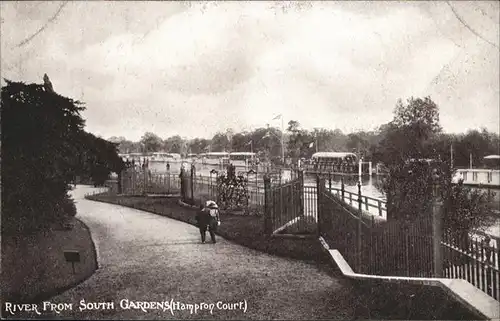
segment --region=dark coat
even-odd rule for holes
[[[212,217],[210,214],[210,209],[206,208],[202,208],[197,214],[195,218],[198,224],[198,227],[205,227],[208,225],[212,226],[216,226],[219,219],[218,212],[216,217]]]

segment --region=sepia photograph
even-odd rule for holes
[[[1,158],[0,265],[0,318],[13,320],[500,320],[500,1],[90,1],[1,1],[0,6]]]

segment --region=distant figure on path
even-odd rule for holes
[[[219,210],[217,204],[213,201],[206,201],[205,207],[201,206],[201,210],[197,213],[196,218],[200,232],[201,236],[202,243],[205,243],[207,229],[208,229],[213,243],[216,243],[215,235],[218,225],[220,225]]]

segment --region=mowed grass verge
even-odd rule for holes
[[[264,218],[259,216],[239,215],[228,213],[220,213],[221,224],[218,229],[217,234],[240,245],[270,254],[285,257],[307,261],[314,261],[323,263],[327,263],[328,259],[322,250],[317,238],[292,239],[288,238],[272,237],[267,236],[264,232]],[[192,225],[196,225],[195,215],[199,209],[180,206],[178,197],[121,196],[100,194],[86,197],[91,200],[125,206],[157,214],[185,222]]]
[[[27,234],[2,234],[2,253],[1,293],[4,300],[19,303],[38,302],[64,291],[89,278],[96,270],[98,266],[95,247],[88,227],[78,219],[72,218],[73,229],[51,228]],[[72,264],[67,262],[65,256],[64,251],[78,251],[80,260],[74,266],[74,271]]]

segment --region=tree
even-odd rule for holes
[[[210,141],[206,139],[201,138],[196,138],[192,140],[191,140],[188,145],[189,153],[199,154],[207,151],[210,144]]]
[[[146,132],[142,137],[140,141],[144,149],[143,151],[146,152],[158,152],[162,145],[162,141],[160,137],[155,134],[150,132]]]
[[[300,158],[303,150],[303,146],[307,141],[306,137],[307,135],[306,131],[302,130],[299,122],[294,120],[289,120],[287,130],[289,134],[288,135],[287,152],[288,156],[294,159]]]
[[[429,97],[415,99],[412,97],[407,100],[407,105],[403,104],[401,100],[398,101],[395,111],[395,116],[393,122],[396,128],[400,129],[398,133],[403,134],[406,148],[403,151],[405,157],[424,158],[432,157],[434,155],[429,155],[427,147],[430,138],[441,131],[441,127],[439,123],[439,112],[438,107]]]
[[[213,152],[225,152],[223,151],[229,152],[230,148],[230,143],[228,137],[225,133],[221,133],[219,132],[214,135],[211,141],[212,141],[211,150]]]
[[[498,154],[498,144],[496,147],[492,144],[493,138],[485,128],[480,131],[476,130],[470,130],[458,140],[454,147],[455,151],[455,162],[457,166],[469,167],[470,161],[470,156],[472,156],[473,165],[478,167],[483,164],[483,157],[492,154]]]
[[[227,147],[229,152],[232,152],[232,147],[233,141],[232,141],[234,134],[234,130],[232,128],[228,128],[225,133],[227,138],[228,143]]]
[[[323,130],[323,128],[320,132],[320,138],[321,136],[325,137],[319,141],[319,147],[321,147],[321,151],[328,151],[333,152],[337,151],[338,152],[347,150],[346,143],[347,139],[346,135],[343,134],[341,130],[337,129],[333,130],[334,131],[328,130]]]
[[[122,153],[127,153],[140,152],[141,150],[141,146],[139,142],[133,142],[129,140],[124,140],[119,143],[118,148],[121,154]]]
[[[370,148],[369,138],[370,135],[364,132],[360,132],[356,133],[352,133],[347,136],[346,146],[348,151],[352,152],[356,152],[358,154],[362,157],[366,158],[371,152],[369,146]]]
[[[262,159],[269,161],[276,157],[281,157],[281,131],[275,128],[271,127],[265,128],[261,127],[256,129],[248,135],[249,140],[252,140],[253,149],[258,155]],[[247,145],[246,148],[250,148]]]
[[[124,141],[126,141],[126,138],[122,136],[116,137],[118,136],[110,136],[112,137],[108,138],[108,141],[114,143],[119,144]]]
[[[90,176],[103,182],[109,175],[110,171],[119,172],[123,167],[123,162],[118,156],[116,149],[117,145],[95,136],[84,131],[84,121],[80,114],[85,109],[82,103],[59,95],[50,86],[34,84],[27,85],[21,82],[13,82],[6,80],[7,85],[2,88],[1,97],[2,127],[2,171],[4,192],[2,199],[2,230],[18,232],[41,229],[50,226],[54,223],[62,223],[77,213],[73,200],[68,195],[69,185],[77,175]]]
[[[108,178],[111,172],[120,173],[124,167],[124,163],[117,153],[117,143],[113,143],[98,137],[90,133],[83,132],[80,138],[80,143],[83,148],[81,152],[81,164],[79,172],[79,175],[90,178],[94,183],[96,185],[103,185]]]
[[[287,131],[291,133],[296,133],[300,131],[300,124],[299,122],[294,120],[290,120],[288,123]]]
[[[176,135],[170,137],[163,141],[163,146],[164,150],[171,153],[175,153],[180,154],[183,152],[183,148],[185,144],[184,138],[183,140],[181,136],[177,135]]]
[[[377,155],[389,169],[389,175],[384,188],[387,198],[387,207],[388,219],[398,217],[402,215],[406,217],[416,217],[423,214],[427,214],[432,196],[429,186],[431,186],[429,168],[423,160],[426,156],[423,147],[433,134],[440,130],[438,108],[429,98],[417,99],[409,98],[405,106],[399,99],[394,112],[394,119],[384,127],[385,135],[379,146],[380,151]]]
[[[394,113],[394,118],[390,123],[385,125],[383,129],[384,135],[378,147],[379,151],[376,156],[386,165],[392,165],[404,162],[409,159],[420,159],[437,157],[431,147],[432,143],[432,139],[437,133],[441,132],[441,127],[439,123],[439,113],[438,106],[428,97],[423,99],[419,98],[415,99],[412,96],[404,105],[402,100],[398,100]]]
[[[423,100],[410,98],[407,106],[403,106],[400,100],[395,110],[393,121],[384,127],[385,135],[380,146],[383,152],[382,158],[389,169],[389,174],[383,187],[387,197],[387,215],[388,219],[402,218],[412,220],[430,214],[433,197],[433,184],[439,186],[443,198],[445,202],[444,229],[451,231],[458,235],[465,235],[471,230],[479,228],[488,221],[489,213],[486,206],[485,194],[481,192],[473,192],[462,185],[455,186],[452,182],[454,171],[448,159],[437,154],[448,139],[447,135],[442,135],[439,123],[439,109],[429,98]]]
[[[250,144],[251,139],[247,133],[237,133],[233,135],[232,140],[232,151],[241,152],[250,152],[250,147],[249,142]],[[253,141],[252,144],[253,146]]]
[[[7,85],[2,88],[1,95],[2,129],[2,181],[3,185],[2,206],[2,229],[11,231],[32,230],[48,226],[76,213],[73,201],[67,196],[68,186],[77,172],[79,164],[79,137],[83,133],[84,121],[80,114],[84,109],[81,103],[46,90],[43,85],[33,84],[27,85],[21,82],[13,82],[6,80]]]

